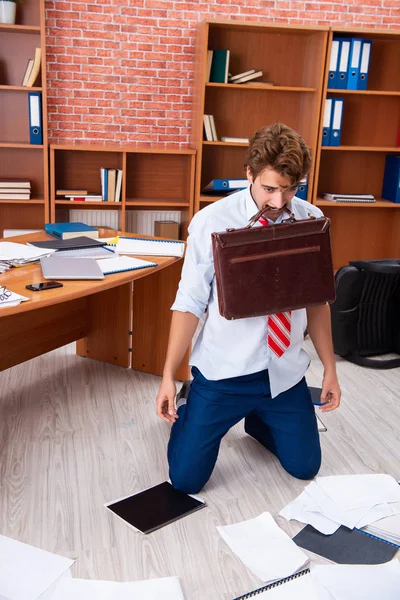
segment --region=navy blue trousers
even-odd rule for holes
[[[180,407],[178,411],[179,419],[173,424],[168,447],[169,472],[171,481],[174,487],[187,493],[197,493],[210,478],[217,459],[221,440],[231,427],[244,418],[246,433],[253,437],[276,456],[285,470],[296,478],[303,479],[311,479],[317,474],[321,463],[321,451],[316,417],[309,390],[304,378],[296,385],[272,399],[267,370],[252,374],[215,381],[207,380],[195,366],[192,370],[193,379],[187,404]]]

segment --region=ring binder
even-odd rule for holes
[[[303,570],[286,577],[279,580],[256,589],[241,596],[235,598],[232,600],[246,600],[250,598],[256,597],[258,595],[262,593],[278,587],[290,581],[292,581],[310,573],[310,569],[307,568]]]

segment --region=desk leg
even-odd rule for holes
[[[130,367],[130,340],[132,301],[132,283],[128,283],[87,297],[88,306],[87,310],[88,326],[88,336],[77,342],[77,354],[94,359],[126,367]]]
[[[171,316],[170,308],[174,301],[180,278],[182,266],[182,260],[164,269],[156,272],[149,276],[134,281],[133,301],[132,368],[162,376],[167,347]],[[177,372],[177,380],[184,380],[189,378],[189,369],[188,364],[189,354],[188,350]]]

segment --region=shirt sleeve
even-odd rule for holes
[[[194,216],[188,229],[189,234],[181,277],[176,297],[171,309],[172,310],[183,312],[191,312],[199,318],[201,318],[208,304],[210,296],[212,282],[215,274],[212,247],[211,235],[212,229],[204,219],[200,212]]]

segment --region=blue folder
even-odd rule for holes
[[[400,155],[387,155],[386,158],[382,191],[382,198],[396,203],[400,203]]]
[[[359,72],[360,68],[362,43],[364,40],[356,38],[352,38],[351,42],[350,51],[349,68],[347,85],[347,89],[356,90],[358,89]]]
[[[330,145],[333,146],[339,146],[341,138],[341,132],[343,112],[344,102],[343,98],[334,98],[332,108],[331,122]]]
[[[35,145],[43,145],[42,118],[42,92],[28,92],[29,114],[30,140],[30,144]]]
[[[358,89],[363,90],[367,90],[368,76],[370,59],[371,49],[372,44],[371,40],[363,40],[362,44],[360,65],[358,83]]]
[[[349,64],[350,50],[351,40],[347,39],[341,39],[340,41],[339,62],[338,66],[337,89],[347,89],[348,72]]]
[[[337,88],[338,68],[338,62],[340,42],[335,37],[332,41],[330,58],[328,80],[328,88],[334,89]]]

